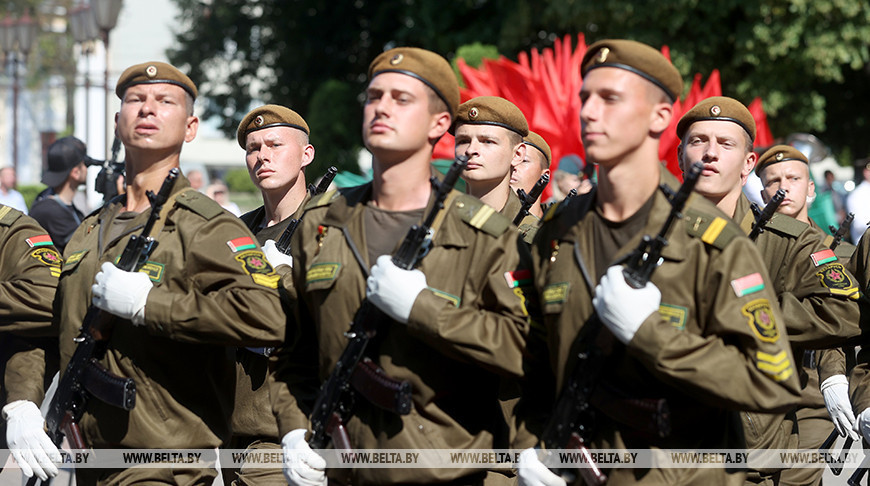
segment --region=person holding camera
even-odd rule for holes
[[[55,141],[48,149],[48,170],[43,173],[42,182],[49,187],[38,195],[29,213],[49,234],[57,249],[62,253],[73,233],[84,218],[84,214],[73,203],[73,199],[80,185],[86,182],[88,165],[100,164],[100,161],[87,156],[85,143],[75,137],[69,136]]]

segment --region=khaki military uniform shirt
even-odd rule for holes
[[[870,330],[870,229],[868,229],[861,238],[849,263],[849,269],[855,276],[861,292],[859,303],[861,311],[860,319],[861,337],[858,343],[862,346],[857,358],[857,365],[850,374],[849,379],[851,400],[856,417],[870,406],[870,346],[867,342],[867,337]]]
[[[36,221],[11,207],[0,205],[0,406],[18,400],[29,400],[39,404],[43,397],[43,377],[45,365],[45,345],[50,342],[56,350],[56,329],[51,328],[52,305],[62,260],[47,233]]]
[[[817,403],[821,397],[820,392],[806,391],[809,385],[818,390],[818,384],[813,376],[813,386],[808,384],[810,380],[802,365],[805,350],[835,347],[857,334],[857,288],[851,275],[824,243],[824,234],[807,224],[776,212],[755,241],[771,276],[774,289],[783,312],[786,327],[795,355],[800,361],[801,381],[805,403]],[[765,414],[745,411],[742,416],[748,448],[778,449],[797,448],[798,437],[793,431],[796,418],[793,410],[783,413]],[[748,199],[741,194],[734,217],[747,234],[751,231],[752,215]]]
[[[627,346],[623,346],[603,326],[596,343],[606,356],[598,384],[590,400],[596,408],[591,444],[592,448],[742,448],[742,443],[729,430],[733,410],[780,410],[794,406],[799,396],[799,384],[782,317],[767,273],[751,241],[720,211],[700,196],[692,195],[682,218],[671,227],[662,255],[664,261],[650,279],[661,291],[661,308],[646,319]],[[599,259],[594,253],[595,191],[552,208],[546,215],[533,249],[534,279],[541,303],[550,369],[555,378],[556,393],[567,384],[576,363],[578,333],[596,316],[591,299],[596,281],[587,281],[580,268],[586,267],[588,275],[602,275],[606,270],[595,266]],[[540,389],[543,361],[530,353],[527,387],[520,404],[521,429],[516,448],[533,446],[549,418],[552,402],[533,403],[539,397],[555,398],[558,394]],[[660,469],[635,476],[636,469],[607,469],[611,484],[664,484],[694,481],[698,484],[742,484],[743,474],[729,475],[717,469]],[[622,406],[636,398],[665,399],[670,409],[671,433],[658,438],[625,422],[626,415],[638,416]],[[672,207],[663,194],[656,190],[645,229],[616,252],[617,261],[636,248],[644,234],[657,235]],[[663,169],[660,180],[676,190],[679,182]]]
[[[522,238],[526,243],[531,244],[540,224],[540,219],[530,213],[523,217],[517,227]],[[507,202],[500,212],[503,215],[512,222],[522,209],[522,202],[513,189],[510,189]]]
[[[186,188],[190,185],[181,175],[177,180],[160,230],[152,235],[160,243],[140,271],[147,273],[154,285],[147,298],[144,326],[134,326],[130,321],[117,319],[104,357],[100,361],[111,373],[135,379],[137,388],[136,407],[128,413],[91,398],[79,425],[87,444],[97,447],[168,448],[213,448],[229,438],[235,379],[234,358],[235,346],[275,346],[283,340],[285,320],[276,289],[279,279],[244,224],[204,195]],[[87,217],[67,246],[57,297],[64,312],[55,315],[60,327],[62,367],[70,359],[75,347],[74,340],[92,298],[91,286],[102,262],[116,260],[132,234],[138,234],[148,215],[148,211],[136,216],[121,234],[110,241],[106,239],[112,225],[111,218],[123,209],[123,199],[108,204],[100,211]]]
[[[417,268],[425,274],[428,287],[416,297],[407,325],[384,321],[370,355],[392,378],[411,382],[413,407],[407,416],[379,409],[361,398],[356,400],[347,428],[354,449],[487,449],[507,446],[507,431],[498,400],[500,376],[518,377],[522,372],[522,353],[528,326],[521,292],[513,283],[518,264],[517,239],[508,220],[473,197],[452,190],[430,250]],[[310,332],[302,331],[300,344],[280,358],[284,359],[275,376],[288,387],[289,393],[273,398],[282,434],[298,427],[304,427],[314,394],[309,380],[288,362],[292,358],[304,365],[306,359],[316,361],[319,380],[325,380],[348,342],[344,335],[366,294],[366,279],[373,262],[367,261],[364,220],[365,203],[371,199],[371,184],[365,185],[319,196],[309,204],[292,244],[294,260],[293,277],[298,295],[298,322],[311,324]],[[350,475],[353,484],[423,483],[448,481],[486,473],[477,468],[389,469],[368,468],[329,471],[330,476]],[[311,348],[314,355],[301,355]]]

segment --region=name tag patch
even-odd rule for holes
[[[320,263],[311,266],[306,274],[306,284],[322,281],[330,281],[335,279],[341,264],[339,263]]]

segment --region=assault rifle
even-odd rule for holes
[[[752,225],[752,229],[749,235],[748,235],[751,240],[755,241],[759,235],[763,232],[767,224],[773,216],[784,199],[786,194],[783,189],[779,189],[764,208],[762,211],[756,203],[752,203],[751,207],[755,220]]]
[[[517,190],[517,194],[522,202],[522,208],[513,220],[513,225],[519,225],[519,224],[525,216],[529,214],[529,210],[541,195],[549,180],[549,174],[543,174],[532,189],[528,194],[521,188]]]
[[[835,250],[838,247],[846,233],[849,229],[854,218],[854,213],[850,212],[839,226],[837,229],[833,225],[829,225],[829,228],[833,236],[833,240],[829,247],[831,250]]]
[[[114,325],[115,316],[100,309],[92,304],[88,308],[78,335],[74,340],[78,344],[52,399],[46,417],[47,432],[52,441],[59,447],[65,435],[73,449],[86,449],[77,423],[84,412],[88,400],[93,396],[108,404],[128,411],[134,408],[136,400],[136,386],[133,379],[113,375],[97,362],[103,356]],[[158,193],[146,192],[151,204],[151,212],[141,234],[131,236],[116,265],[120,269],[126,271],[137,271],[147,260],[159,243],[150,234],[163,206],[168,199],[175,181],[180,171],[175,168],[170,171]]]
[[[291,219],[291,220],[276,243],[276,248],[284,254],[289,254],[290,250],[290,243],[293,235],[302,219]],[[320,183],[316,186],[312,183],[308,185],[308,191],[311,196],[320,194],[326,191],[337,173],[337,168],[332,166],[327,169],[326,174],[322,177]]]
[[[346,335],[349,341],[325,383],[321,386],[310,417],[311,435],[308,442],[312,449],[324,449],[331,439],[337,449],[351,449],[344,423],[351,412],[355,391],[375,405],[402,415],[409,414],[411,407],[411,385],[406,381],[397,381],[390,378],[372,361],[364,356],[368,345],[389,317],[365,298],[355,316]],[[431,248],[432,226],[436,217],[444,207],[444,201],[467,164],[467,157],[461,156],[454,161],[442,182],[435,177],[430,179],[435,195],[433,206],[422,224],[412,226],[391,261],[400,268],[407,270],[413,269]],[[381,383],[390,389],[393,393],[376,395],[369,387],[353,386],[356,381],[367,378]]]
[[[591,400],[603,368],[605,356],[596,344],[602,324],[596,315],[583,327],[576,364],[563,389],[541,438],[542,448],[538,456],[545,465],[555,449],[576,449],[582,455],[587,467],[579,468],[579,474],[587,485],[598,486],[605,484],[607,477],[595,462],[586,445],[591,435],[595,412],[592,407]],[[700,175],[703,165],[697,161],[691,167],[678,191],[674,192],[664,184],[660,187],[670,201],[671,210],[659,233],[654,238],[646,234],[639,245],[628,257],[624,265],[623,277],[632,288],[642,288],[649,280],[653,272],[662,262],[661,252],[668,243],[667,235],[674,223],[682,217],[682,211]],[[669,433],[670,425],[666,405],[658,405],[660,409],[657,415],[663,419],[658,425],[660,435]],[[576,473],[571,470],[556,470],[570,485],[576,478]]]

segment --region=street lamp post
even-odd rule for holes
[[[109,111],[109,103],[111,91],[109,84],[109,37],[110,31],[116,26],[117,20],[124,0],[91,0],[92,7],[95,15],[96,23],[100,30],[105,50],[105,69],[104,76],[105,98],[105,121],[106,149],[105,153],[107,158],[109,153],[109,121],[111,114]]]
[[[90,65],[90,55],[93,50],[93,41],[98,38],[100,34],[93,11],[90,6],[84,5],[70,11],[69,16],[69,28],[75,42],[80,44],[81,52],[84,57],[85,66],[84,70],[85,106],[85,140],[86,144],[90,145],[90,94],[91,88]]]
[[[11,66],[13,78],[13,106],[12,165],[17,174],[19,157],[18,150],[18,112],[19,82],[19,63],[25,63],[39,30],[35,19],[26,12],[17,21],[8,16],[0,24],[0,41],[6,60],[11,59]]]

